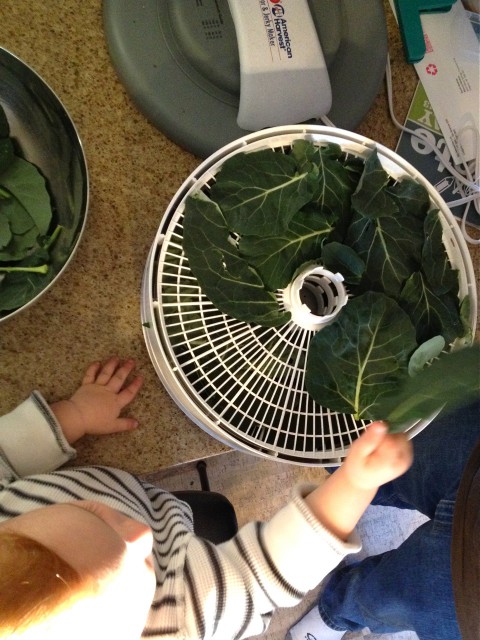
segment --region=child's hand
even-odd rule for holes
[[[358,489],[365,490],[377,489],[381,485],[403,474],[411,465],[413,458],[411,443],[404,434],[388,434],[386,424],[379,422],[375,422],[370,425],[362,436],[353,443],[346,459],[343,464],[343,472],[351,484]]]
[[[121,431],[131,430],[137,426],[137,421],[130,417],[120,417],[121,411],[135,398],[143,383],[143,377],[137,376],[127,383],[127,379],[135,367],[134,360],[128,360],[122,363],[118,357],[112,357],[105,364],[93,363],[89,366],[85,374],[80,387],[69,400],[60,401],[51,405],[51,409],[62,427],[63,432],[69,443],[73,443],[85,434],[109,434]]]
[[[339,538],[346,540],[376,493],[379,486],[401,475],[410,467],[413,457],[411,444],[404,434],[388,434],[386,426],[378,422],[369,426],[364,434],[352,444],[347,457],[341,466],[327,479],[325,483],[305,497],[305,501],[319,521]]]

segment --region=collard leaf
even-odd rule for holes
[[[0,174],[13,162],[14,156],[14,152],[13,145],[10,138],[0,138]]]
[[[24,259],[37,247],[38,231],[37,227],[34,227],[23,234],[13,235],[10,242],[5,248],[0,250],[0,263],[13,262],[17,262]]]
[[[52,218],[52,209],[49,194],[43,177],[35,166],[19,157],[15,157],[13,162],[1,173],[0,184],[18,200],[34,221],[41,235],[47,234]]]
[[[341,273],[346,283],[353,284],[357,284],[361,281],[365,268],[365,263],[351,247],[335,241],[324,245],[322,252],[322,263],[326,268],[334,273]]]
[[[347,170],[340,161],[342,154],[340,146],[332,143],[322,147],[318,147],[307,141],[295,141],[292,150],[292,154],[299,164],[299,170],[309,170],[312,164],[318,169],[318,177],[316,189],[312,197],[312,202],[319,206],[324,215],[329,215],[337,219],[342,218],[350,213],[351,208],[350,199],[353,189]]]
[[[400,295],[400,303],[403,309],[408,313],[416,328],[418,342],[422,343],[436,335],[442,335],[448,345],[458,337],[463,337],[464,329],[460,315],[458,298],[450,293],[437,295],[421,272],[415,272],[407,281]]]
[[[357,189],[364,169],[364,163],[363,159],[358,157],[343,153],[340,159],[347,172],[347,176],[350,184],[352,193]]]
[[[351,300],[333,322],[318,332],[310,342],[306,371],[306,389],[316,402],[335,411],[353,414],[357,418],[370,417],[372,408],[381,396],[392,393],[400,381],[407,376],[407,363],[410,355],[416,346],[415,331],[410,319],[394,300],[380,293],[369,292]]]
[[[442,294],[451,291],[457,292],[459,286],[458,277],[458,272],[452,268],[445,247],[443,240],[443,227],[437,210],[430,211],[425,219],[425,240],[422,252],[422,269],[429,284],[433,291],[438,294]]]
[[[285,323],[290,319],[290,314],[281,310],[273,293],[266,290],[262,281],[258,275],[239,254],[237,249],[232,241],[221,211],[216,204],[201,193],[196,196],[187,198],[185,209],[183,247],[193,273],[204,293],[219,310],[237,319],[249,322],[254,322],[262,326],[277,326]]]
[[[10,226],[9,221],[6,215],[2,215],[2,211],[0,207],[0,254],[2,249],[6,247],[10,242],[12,238],[12,232]]]
[[[412,355],[409,361],[408,368],[408,372],[411,377],[419,373],[430,361],[439,356],[444,349],[446,344],[443,336],[434,336],[419,346]]]
[[[405,425],[414,421],[428,418],[434,413],[442,409],[446,413],[458,408],[469,404],[479,398],[480,384],[480,346],[476,344],[441,356],[430,365],[426,367],[414,377],[409,377],[391,394],[380,399],[375,410],[378,419],[386,420],[392,432],[402,431]]]
[[[31,300],[46,287],[52,278],[49,273],[45,274],[27,273],[10,273],[5,275],[1,282],[0,293],[0,311],[12,311],[22,306]]]
[[[404,177],[393,185],[387,187],[386,191],[394,201],[398,208],[400,214],[417,218],[423,223],[430,206],[430,199],[427,189],[419,183],[408,177]]]
[[[243,236],[239,242],[239,252],[258,272],[262,280],[268,289],[273,290],[286,287],[290,283],[297,268],[306,262],[319,256],[323,242],[331,232],[332,226],[322,216],[299,211],[291,222],[289,228],[279,236],[259,238],[252,236]]]
[[[348,231],[346,243],[353,248],[366,264],[364,288],[383,292],[394,297],[398,296],[407,279],[420,265],[423,236],[416,231],[415,227],[405,224],[406,219],[402,217],[380,217],[373,219],[356,214]]]
[[[39,231],[34,222],[26,210],[16,198],[12,196],[0,201],[0,218],[4,218],[7,222],[11,233],[9,243],[2,247],[2,242],[0,242],[0,262],[16,262],[24,259],[34,248],[38,246]]]
[[[364,169],[357,188],[352,196],[351,201],[353,208],[362,216],[369,218],[392,216],[398,213],[398,208],[395,202],[386,189],[388,183],[390,178],[383,168],[379,159],[375,148],[365,162]]]
[[[338,160],[342,157],[343,153],[340,146],[335,143],[329,143],[323,146],[318,146],[307,140],[300,139],[293,142],[291,150],[291,156],[296,160],[297,167],[300,172],[309,171],[313,165],[319,165],[319,157],[321,153],[325,159]]]
[[[287,229],[293,216],[310,200],[317,184],[315,172],[297,172],[295,160],[290,156],[268,149],[246,154],[236,154],[225,161],[210,192],[211,199],[219,205],[229,229],[241,235],[275,236]]]
[[[55,270],[50,267],[46,274],[25,272],[15,272],[6,274],[0,284],[0,311],[11,311],[24,305],[30,301],[48,285],[56,275]],[[48,258],[48,254],[41,250],[16,264],[15,266],[27,267],[36,266],[45,262],[45,258]]]
[[[9,128],[4,111],[0,106],[0,266],[3,273],[0,278],[0,312],[9,312],[26,304],[45,288],[57,273],[55,267],[47,265],[51,262],[51,257],[44,248],[50,241],[46,236],[51,225],[53,213],[50,198],[44,178],[37,167],[14,154],[14,147],[9,135]],[[46,238],[44,245],[42,238]]]
[[[21,235],[32,229],[36,226],[34,221],[22,205],[15,197],[11,196],[10,198],[0,201],[0,215],[4,215],[8,220],[12,233],[16,235]],[[37,235],[39,232],[37,228]]]

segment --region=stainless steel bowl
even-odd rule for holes
[[[76,129],[64,106],[52,90],[36,72],[17,57],[4,49],[0,48],[0,103],[5,111],[10,128],[10,134],[24,158],[35,165],[46,179],[54,210],[55,225],[59,224],[63,228],[51,252],[51,272],[45,287],[20,308],[7,312],[0,312],[0,323],[12,317],[31,305],[57,281],[66,268],[79,244],[85,225],[88,211],[89,183],[87,166],[83,148]]]

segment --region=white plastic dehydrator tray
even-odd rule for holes
[[[460,296],[471,295],[470,322],[473,330],[476,323],[476,289],[473,269],[468,249],[452,214],[435,189],[413,167],[394,152],[360,135],[334,128],[312,125],[297,125],[272,128],[248,135],[223,147],[204,161],[186,180],[173,198],[162,219],[148,257],[143,276],[141,299],[141,317],[147,349],[158,376],[173,399],[192,421],[211,435],[231,447],[253,454],[304,465],[332,466],[339,463],[369,421],[357,421],[350,415],[333,412],[316,404],[305,390],[305,363],[309,342],[318,328],[310,326],[304,316],[292,313],[292,319],[282,327],[267,328],[234,319],[220,312],[203,293],[190,269],[182,248],[184,203],[186,198],[211,183],[227,158],[238,153],[269,148],[288,150],[295,140],[306,139],[315,144],[338,143],[343,151],[364,158],[376,147],[382,166],[394,180],[408,175],[428,189],[432,207],[439,209],[444,231],[444,243],[451,262],[459,272]],[[413,437],[429,423],[430,419],[413,423],[405,430]],[[277,291],[278,303],[283,306],[291,294],[292,282],[287,289]]]

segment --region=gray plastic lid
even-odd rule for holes
[[[224,145],[249,133],[237,125],[240,85],[240,70],[236,35],[227,0],[138,0],[103,0],[104,26],[111,59],[121,81],[139,110],[160,130],[179,145],[198,156],[206,157]],[[377,94],[384,75],[388,45],[383,0],[308,0],[328,68],[333,97],[329,118],[338,127],[352,130],[361,122]]]

